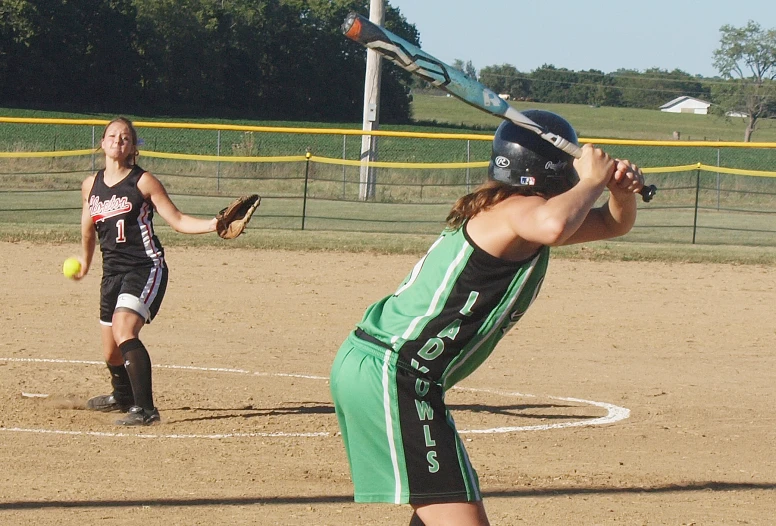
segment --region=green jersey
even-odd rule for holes
[[[542,247],[532,258],[519,262],[508,261],[493,256],[476,246],[467,235],[465,225],[460,228],[444,231],[395,292],[370,306],[358,326],[362,331],[386,344],[398,354],[398,363],[416,370],[418,375],[439,384],[446,390],[473,372],[489,356],[500,339],[522,317],[538,294],[546,272],[549,258],[549,247]]]

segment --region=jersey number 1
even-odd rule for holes
[[[117,232],[118,234],[116,238],[116,242],[121,243],[125,242],[126,241],[124,229],[124,221],[123,219],[116,221]]]

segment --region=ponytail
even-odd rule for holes
[[[468,219],[470,219],[480,212],[487,210],[500,202],[513,195],[526,193],[524,188],[516,187],[494,180],[488,180],[472,192],[459,198],[453,206],[446,219],[447,227],[451,229],[457,229]]]

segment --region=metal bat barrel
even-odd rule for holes
[[[505,118],[507,113],[514,109],[494,92],[461,72],[425,52],[418,47],[356,13],[351,12],[346,18],[342,26],[343,33],[350,39],[377,52],[391,62],[425,80],[433,85],[450,93],[461,100],[483,111]],[[538,126],[527,118],[523,121]]]

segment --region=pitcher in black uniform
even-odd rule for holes
[[[351,470],[356,502],[382,502],[411,505],[414,510],[410,526],[486,526],[488,522],[476,474],[445,403],[445,392],[476,370],[490,355],[503,336],[523,316],[540,291],[548,265],[551,247],[611,238],[627,233],[636,221],[636,195],[643,186],[641,170],[626,161],[617,161],[591,145],[584,145],[581,158],[576,160],[531,132],[506,121],[500,125],[494,138],[488,180],[473,192],[458,199],[447,217],[447,227],[395,292],[372,304],[340,348],[331,369],[330,387]],[[529,118],[571,142],[578,142],[571,124],[551,112],[534,110],[524,112]],[[595,208],[596,201],[608,189],[608,202]]]
[[[137,165],[137,133],[130,120],[120,117],[110,122],[105,129],[101,143],[105,156],[105,168],[86,178],[82,184],[83,208],[81,222],[82,245],[81,270],[74,278],[81,279],[89,272],[98,238],[103,260],[103,275],[101,284],[100,317],[102,345],[113,388],[112,393],[88,399],[87,408],[100,411],[120,411],[128,413],[115,423],[121,425],[149,425],[159,421],[160,417],[153,400],[151,364],[149,354],[139,338],[140,329],[155,317],[164,296],[168,280],[168,270],[162,246],[154,232],[153,220],[155,211],[177,232],[192,234],[215,232],[217,219],[203,219],[183,214],[171,200],[161,182],[153,175]]]

